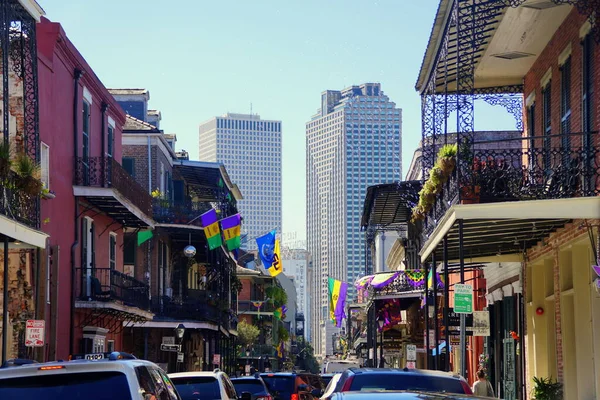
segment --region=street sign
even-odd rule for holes
[[[184,353],[180,352],[178,352],[177,355],[177,362],[180,363],[184,362]]]
[[[409,369],[416,369],[416,362],[414,361],[407,361],[406,366]]]
[[[26,323],[25,342],[25,346],[30,347],[43,347],[45,342],[45,320],[27,320]]]
[[[214,354],[213,357],[213,364],[216,365],[220,365],[220,363],[221,357],[220,359],[220,354]]]
[[[173,352],[179,352],[181,351],[181,347],[180,345],[168,344],[161,344],[161,347],[160,347],[162,351]]]
[[[460,346],[460,337],[458,336],[453,335],[449,337],[450,339],[450,345],[453,346]]]
[[[472,285],[464,284],[454,284],[454,312],[461,314],[471,314],[473,311],[473,290]]]
[[[415,345],[407,345],[406,348],[407,353],[407,357],[406,357],[408,361],[416,361],[417,357],[417,346]]]

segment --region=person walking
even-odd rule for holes
[[[480,369],[477,373],[478,380],[474,384],[472,390],[474,395],[483,396],[494,397],[494,392],[491,384],[486,378],[485,371]]]

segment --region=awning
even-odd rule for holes
[[[28,245],[39,248],[46,248],[46,240],[49,236],[49,235],[27,226],[7,217],[0,215],[0,233],[16,240],[22,243],[21,248],[26,248]]]
[[[127,327],[136,327],[155,328],[174,329],[180,322],[184,325],[186,329],[204,329],[209,330],[218,331],[218,327],[216,324],[205,322],[178,321],[146,321],[148,322],[134,323],[133,324],[124,322],[123,325]]]
[[[421,188],[421,181],[404,181],[402,182],[392,183],[376,185],[368,187],[366,193],[361,222],[361,227],[365,228],[369,226],[392,230],[397,230],[401,225],[405,225],[411,218],[412,207],[418,202],[418,193]]]
[[[573,198],[523,201],[460,205],[454,205],[446,212],[422,247],[420,255],[422,262],[426,262],[435,250],[437,260],[443,260],[442,243],[444,236],[448,236],[448,260],[457,260],[459,256],[459,220],[463,220],[463,255],[465,259],[475,259],[500,255],[518,254],[535,245],[554,231],[562,227],[568,222],[575,219],[600,219],[600,197]]]

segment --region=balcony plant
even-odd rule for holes
[[[12,158],[11,160],[12,154],[11,147],[9,143],[2,140],[0,143],[0,180],[3,181],[6,179],[10,171],[12,164]]]
[[[417,206],[412,209],[412,222],[425,219],[428,212],[432,209],[435,202],[436,196],[442,192],[443,186],[449,179],[456,165],[457,146],[455,145],[446,145],[441,148],[438,153],[436,163],[430,171],[430,176],[419,193],[419,200]]]
[[[17,186],[26,193],[35,196],[41,195],[42,187],[42,183],[40,179],[40,167],[37,163],[24,153],[19,153],[15,160],[14,167],[18,177]]]

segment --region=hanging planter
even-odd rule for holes
[[[419,200],[417,206],[413,208],[411,221],[414,223],[419,220],[424,220],[426,216],[431,210],[435,202],[436,196],[442,192],[443,186],[449,179],[456,165],[457,144],[452,145],[446,145],[442,147],[438,153],[438,157],[436,163],[430,171],[430,176],[419,193]]]

